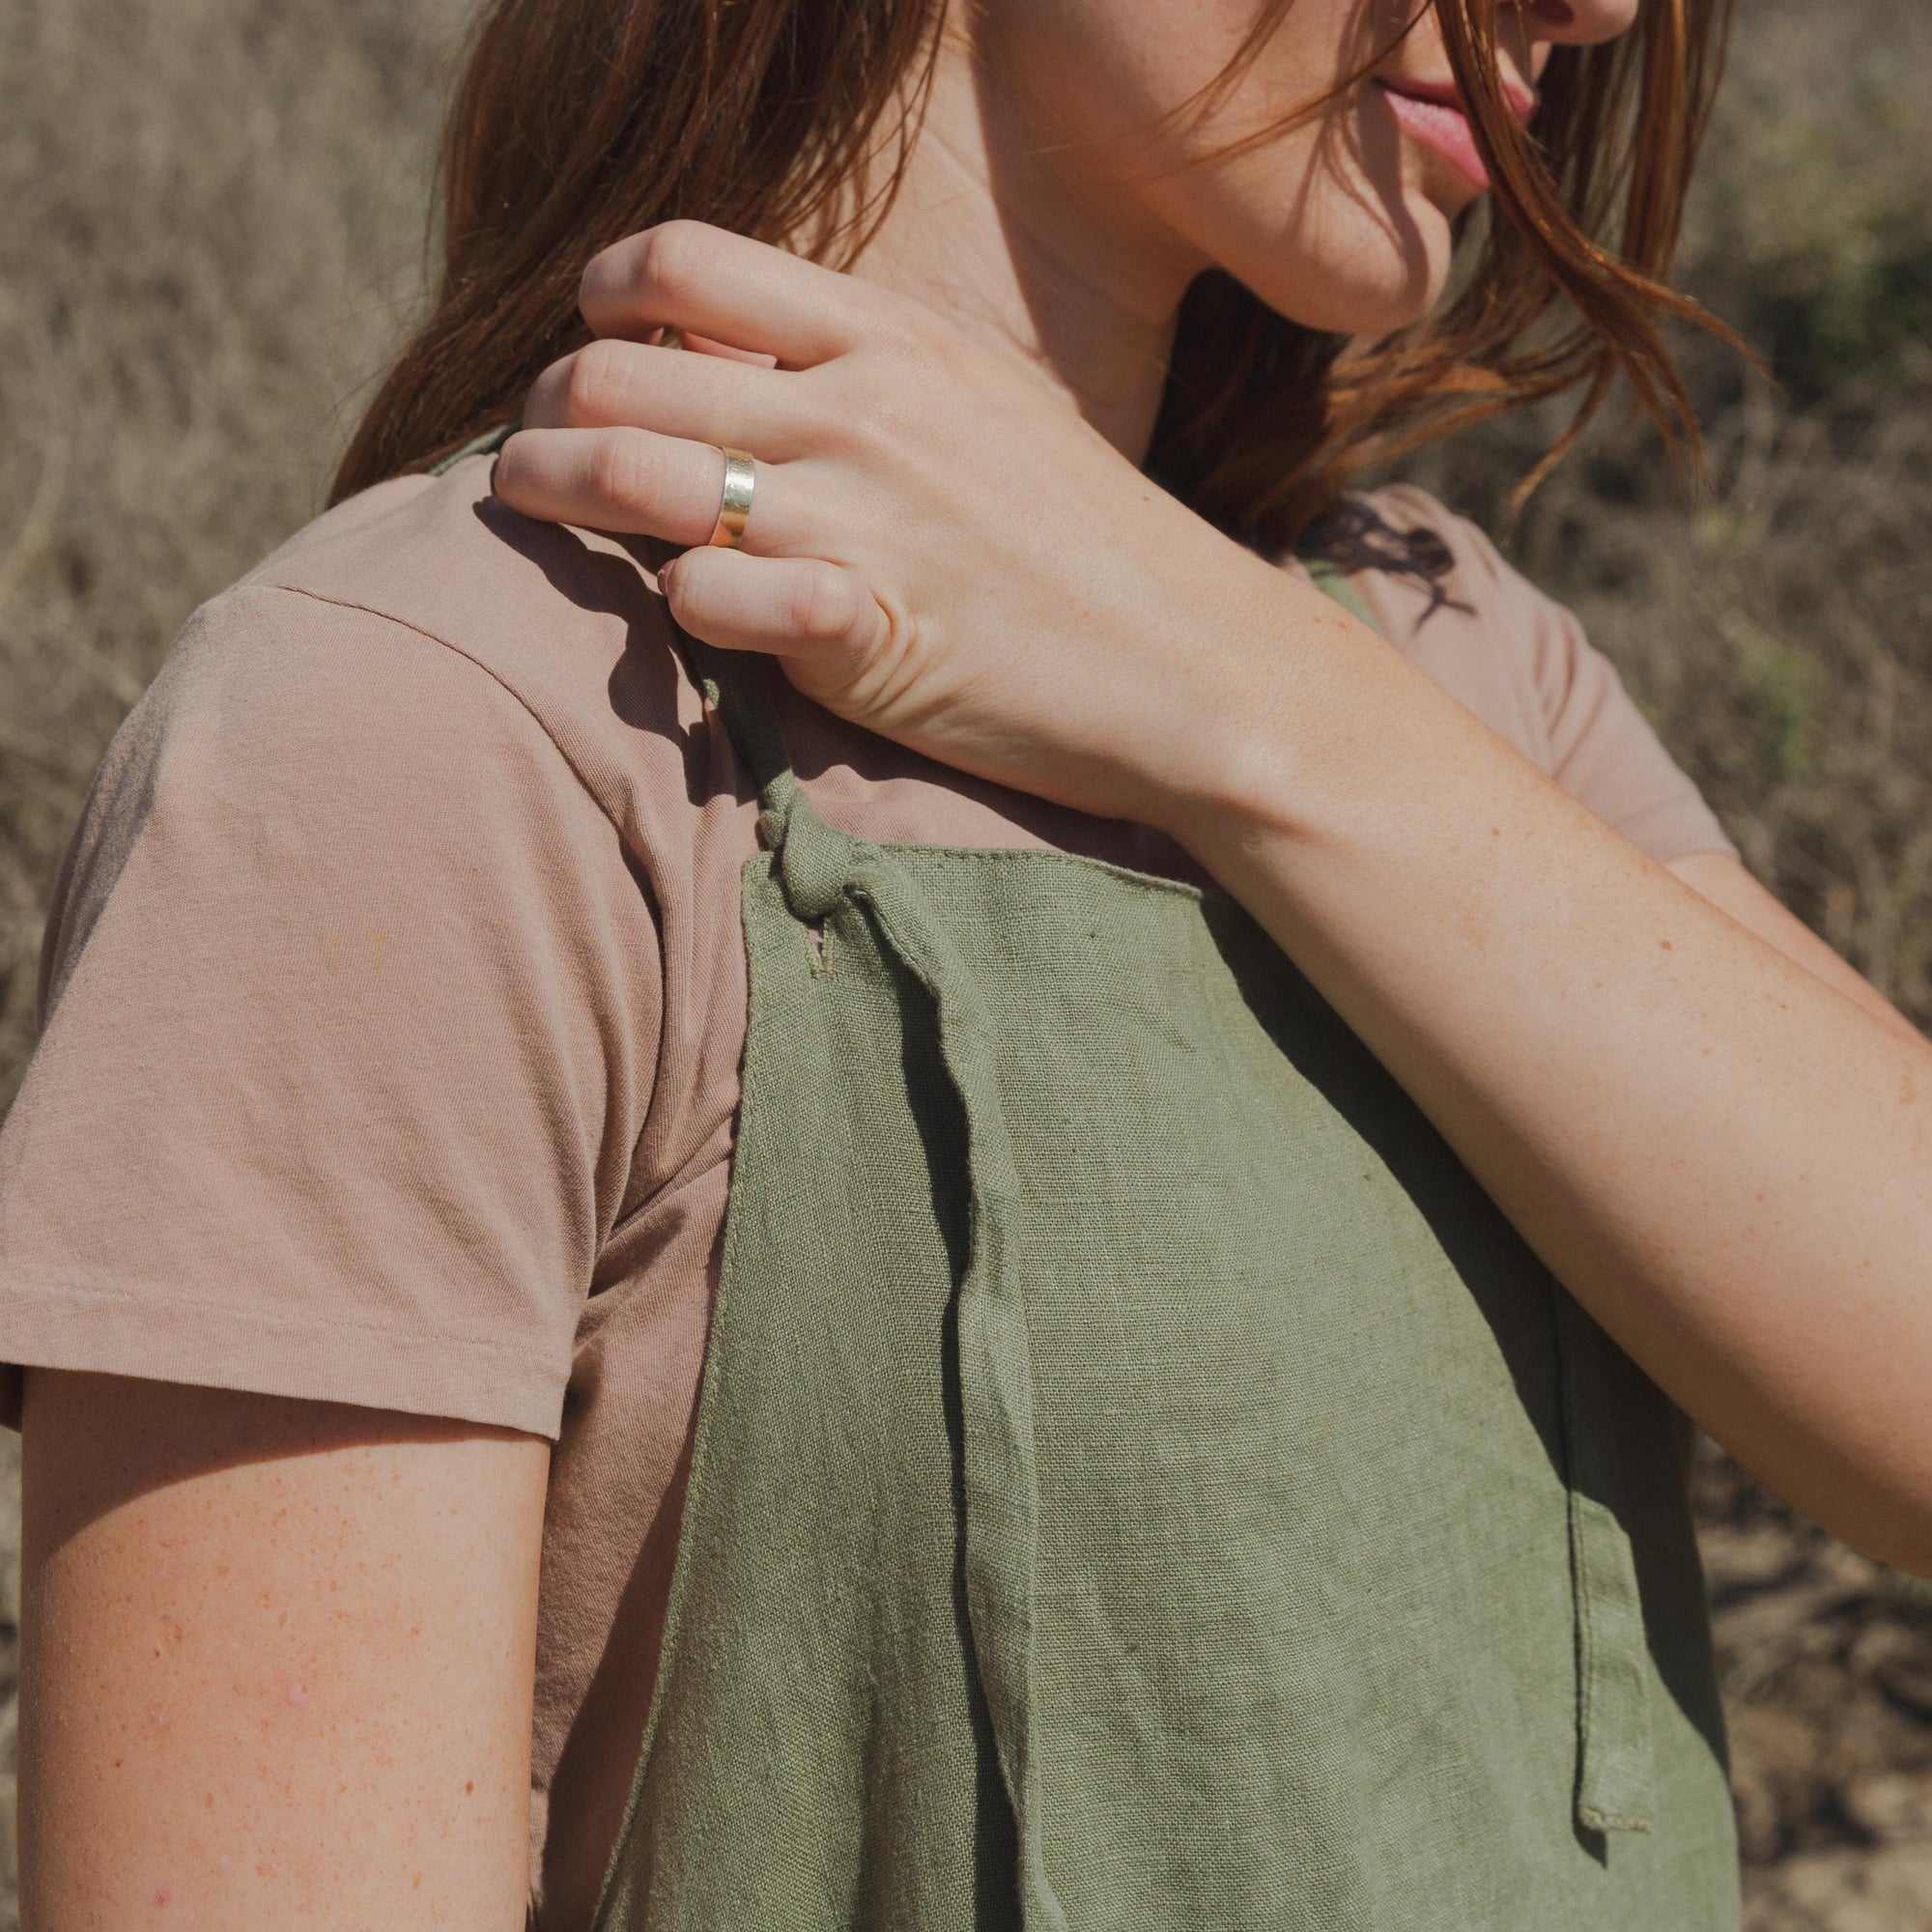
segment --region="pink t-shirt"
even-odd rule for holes
[[[648,1706],[728,1182],[747,1003],[737,876],[756,841],[746,775],[671,648],[659,602],[619,545],[514,517],[494,500],[482,458],[380,487],[327,514],[197,614],[108,752],[63,872],[43,956],[42,1040],[0,1143],[0,1420],[18,1423],[19,1364],[77,1368],[466,1418],[556,1438],[544,1548],[533,1752],[532,1900],[547,1928],[582,1926],[616,1830]],[[1453,563],[1436,582],[1368,570],[1353,582],[1395,646],[1572,793],[1660,861],[1729,842],[1571,616],[1520,579],[1477,531],[1415,490],[1370,499],[1387,525],[1435,530]],[[785,719],[796,768],[827,819],[870,839],[1067,849],[1152,871],[1188,872],[1185,857],[1147,828],[1091,818],[958,776],[791,698]]]

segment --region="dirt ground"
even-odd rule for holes
[[[418,299],[427,142],[461,0],[69,0],[0,13],[0,1107],[13,1093],[31,1043],[34,966],[54,869],[100,753],[188,611],[311,514],[355,405]],[[1687,233],[1685,278],[1768,355],[1782,386],[1749,384],[1725,355],[1695,350],[1690,369],[1712,440],[1711,487],[1688,497],[1643,433],[1610,424],[1534,501],[1510,539],[1516,561],[1578,611],[1763,879],[1923,1026],[1932,1025],[1932,11],[1877,0],[1742,0],[1736,54]],[[1932,1587],[1886,1570],[1800,1521],[1707,1447],[1695,1490],[1732,1737],[1750,1932],[1917,1932],[1932,1927]],[[14,1932],[12,1785],[18,1610],[16,1439],[0,1436],[0,1932]],[[1498,526],[1510,486],[1553,426],[1548,416],[1502,425],[1413,466],[1456,506]]]
[[[1874,1563],[1797,1520],[1707,1443],[1697,1466],[1697,1499],[1734,1761],[1734,1783],[1747,1881],[1747,1925],[1756,1932],[1910,1932],[1932,1925],[1932,1586]]]

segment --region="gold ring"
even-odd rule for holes
[[[735,549],[742,545],[753,504],[755,475],[753,459],[748,452],[720,445],[724,461],[724,469],[720,507],[714,528],[707,542],[709,547]]]

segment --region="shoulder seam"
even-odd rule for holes
[[[378,608],[269,578],[251,583],[243,582],[231,586],[231,591],[251,589],[273,591],[372,617],[431,642],[474,667],[528,718],[567,767],[585,795],[629,848],[620,822],[587,780],[582,768],[539,713],[483,659],[454,640]]]

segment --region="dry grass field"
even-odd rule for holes
[[[422,259],[421,179],[439,81],[464,0],[58,0],[0,12],[0,1106],[12,1094],[30,1045],[36,951],[57,861],[102,748],[191,608],[312,513],[355,403],[417,298]],[[1932,16],[1877,0],[1744,0],[1738,50],[1694,210],[1685,277],[1772,358],[1783,389],[1747,384],[1725,356],[1698,350],[1693,374],[1712,432],[1713,487],[1695,498],[1675,486],[1646,434],[1612,424],[1534,501],[1512,539],[1520,562],[1578,608],[1764,878],[1924,1025],[1932,1026]],[[1732,1723],[1751,1932],[1908,1932],[1932,1923],[1932,1591],[1810,1531],[1712,1452],[1699,1470],[1699,1501]],[[12,1717],[17,1613],[14,1443],[0,1441],[0,1932],[12,1932]],[[1521,420],[1431,454],[1414,470],[1461,506],[1493,519],[1548,421]]]

